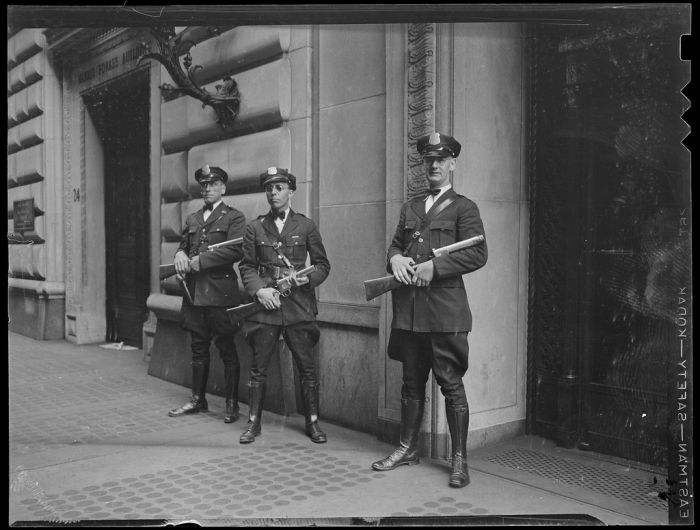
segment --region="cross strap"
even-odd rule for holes
[[[434,205],[427,213],[418,229],[412,234],[411,240],[403,253],[404,256],[407,256],[422,234],[422,232],[430,223],[435,217],[451,204],[455,201],[455,197],[448,197],[438,205]]]
[[[279,257],[285,264],[289,268],[293,268],[293,266],[287,257],[281,249],[282,243],[280,240],[282,234],[276,230],[274,235],[262,220],[261,224],[264,230],[272,239],[277,241],[271,245],[273,249],[277,252]]]
[[[278,255],[283,261],[288,268],[294,268],[290,261],[282,251],[281,249],[282,243],[281,241],[277,241],[276,243],[272,245],[272,247],[278,254]]]

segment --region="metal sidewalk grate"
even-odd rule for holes
[[[658,493],[665,490],[665,477],[659,476],[656,484],[651,484],[640,478],[625,475],[601,468],[583,464],[574,460],[556,457],[539,452],[520,448],[516,448],[488,457],[489,461],[499,465],[537,475],[555,481],[587,489],[596,493],[609,496],[626,502],[633,503],[666,512],[668,508],[666,501],[658,497]]]

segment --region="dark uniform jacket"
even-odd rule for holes
[[[207,251],[208,245],[219,243],[242,236],[245,228],[245,217],[241,212],[221,202],[212,212],[205,222],[202,209],[187,217],[178,251],[182,250],[191,258],[200,255],[200,271],[187,273],[187,284],[196,306],[233,307],[242,303],[234,263],[240,260],[243,253],[241,245],[226,246],[212,251]]]
[[[248,320],[277,325],[286,325],[308,321],[315,321],[317,310],[314,288],[322,283],[327,277],[330,271],[330,266],[320,234],[314,222],[303,215],[289,210],[288,217],[280,234],[270,212],[259,217],[248,224],[245,231],[243,247],[243,258],[239,265],[243,283],[247,293],[254,298],[257,291],[261,288],[273,286],[274,280],[270,271],[275,267],[287,268],[278,251],[273,246],[279,244],[279,249],[297,271],[305,267],[308,253],[311,265],[316,265],[316,270],[308,276],[310,280],[308,284],[293,288],[290,296],[281,298],[281,308],[276,310],[264,310],[248,318]]]
[[[392,328],[421,332],[458,332],[471,331],[472,319],[462,275],[480,269],[487,262],[487,248],[485,240],[482,244],[433,259],[434,267],[434,277],[428,287],[402,286],[392,291],[393,316]],[[430,211],[435,211],[446,200],[453,198],[453,202],[435,216],[406,254],[417,263],[428,261],[432,249],[441,247],[479,235],[485,235],[478,208],[474,202],[449,188],[436,202]],[[402,206],[399,223],[387,254],[387,271],[392,272],[390,261],[392,256],[404,253],[412,240],[412,236],[420,227],[425,216],[425,197],[419,197],[409,201]]]

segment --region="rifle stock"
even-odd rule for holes
[[[395,279],[393,275],[383,277],[364,281],[366,296],[366,300],[369,301],[379,296],[404,284]]]
[[[256,300],[250,303],[244,304],[231,308],[227,308],[227,313],[231,321],[236,324],[257,313],[265,309],[263,305]]]
[[[176,274],[176,272],[174,264],[168,264],[164,265],[160,265],[159,274],[160,280],[164,280]]]

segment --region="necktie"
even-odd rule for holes
[[[206,202],[203,208],[204,211],[212,211],[213,209],[213,204],[206,204]]]
[[[285,211],[282,211],[277,214],[276,214],[275,218],[279,218],[280,220],[284,221],[285,217]]]
[[[429,189],[428,192],[429,193],[427,199],[426,198],[425,209],[426,213],[431,209],[437,198],[437,196],[440,192],[441,191],[438,187],[437,189]]]

